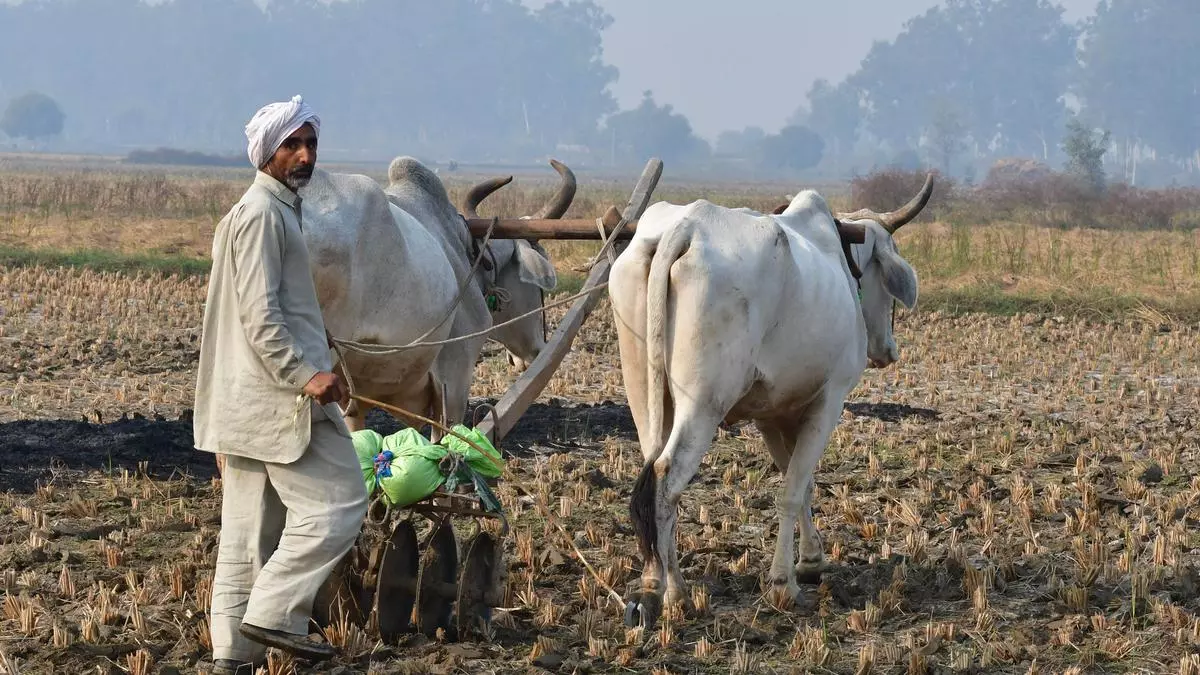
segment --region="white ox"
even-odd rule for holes
[[[415,159],[400,156],[391,163],[387,192],[367,176],[315,170],[310,184],[301,190],[304,228],[314,280],[327,329],[335,338],[380,345],[406,345],[421,337],[423,342],[437,342],[486,330],[494,324],[479,284],[468,283],[459,299],[459,289],[474,259],[466,226],[436,175]],[[348,370],[357,394],[437,420],[460,421],[465,414],[475,366],[486,336],[377,355],[344,348],[340,371]],[[543,257],[510,254],[492,270],[514,299],[507,309],[513,315],[539,308],[550,262]],[[533,358],[544,343],[542,324],[536,316],[495,336],[520,358]],[[345,418],[350,430],[362,429],[369,406],[356,401]],[[573,184],[562,205],[563,191],[544,211],[555,217],[565,211],[574,192]]]
[[[844,401],[868,364],[883,368],[899,358],[892,332],[893,297],[911,309],[917,300],[918,284],[914,269],[899,255],[891,234],[923,209],[932,191],[932,174],[916,198],[895,212],[877,214],[864,210],[835,219],[824,199],[812,190],[799,193],[778,216],[723,207],[701,200],[682,206],[659,202],[649,207],[639,221],[633,239],[612,266],[609,291],[617,327],[623,379],[645,462],[630,499],[630,514],[645,564],[639,594],[627,605],[626,622],[655,625],[665,603],[688,602],[675,545],[678,503],[722,421],[754,420],[776,465],[785,475],[778,538],[769,577],[773,585],[798,600],[797,570],[806,581],[819,574],[823,556],[821,540],[812,521],[810,505],[814,469],[842,412]],[[801,532],[801,566],[794,570],[794,530],[799,519]],[[846,252],[862,273],[857,281]]]

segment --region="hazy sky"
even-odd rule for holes
[[[623,109],[638,104],[645,89],[653,90],[657,103],[669,103],[688,117],[697,133],[713,141],[720,131],[754,124],[774,133],[803,100],[813,80],[822,76],[836,83],[855,70],[876,39],[891,40],[902,30],[905,21],[941,3],[937,0],[594,0],[615,19],[605,33],[605,59],[620,70],[620,78],[612,87]],[[1058,0],[1070,22],[1093,13],[1098,0]],[[527,6],[540,7],[547,0],[522,0]]]

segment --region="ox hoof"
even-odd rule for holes
[[[768,601],[772,606],[781,611],[786,611],[802,606],[803,595],[798,585],[794,582],[779,579],[771,581],[771,585],[766,594]]]
[[[810,561],[801,561],[795,568],[796,579],[798,583],[809,585],[820,585],[822,578],[822,574],[825,568],[824,560],[819,559]]]
[[[822,578],[822,572],[820,568],[816,567],[805,567],[796,569],[796,580],[799,584],[812,585],[820,585]]]
[[[662,600],[660,596],[647,592],[643,592],[627,602],[625,610],[625,625],[629,627],[643,626],[648,630],[653,629],[662,613]]]

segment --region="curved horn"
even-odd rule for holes
[[[476,210],[479,204],[491,194],[513,180],[513,176],[495,178],[486,180],[477,184],[470,189],[464,199],[462,206],[463,212],[466,218],[471,219],[479,218]]]
[[[929,173],[919,193],[905,205],[896,210],[880,214],[865,208],[851,213],[838,213],[835,217],[840,220],[856,220],[867,219],[874,220],[886,229],[890,234],[894,234],[898,228],[916,218],[928,203],[932,194],[934,177],[933,173]]]
[[[562,217],[571,205],[577,189],[577,182],[574,173],[564,164],[552,158],[549,163],[559,174],[561,178],[559,189],[550,201],[535,215],[533,219],[557,219]]]

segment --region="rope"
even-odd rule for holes
[[[385,345],[359,342],[333,338],[335,345],[348,348],[362,353],[376,355],[388,355],[418,348],[444,345],[486,336],[499,329],[520,321],[550,309],[571,303],[580,298],[609,286],[607,281],[595,285],[577,293],[521,315],[481,331],[465,335],[438,341],[422,342],[415,342],[404,345]]]
[[[353,378],[348,365],[345,360],[344,354],[337,340],[330,335],[329,338],[338,363],[342,364],[342,372],[345,377],[349,394],[353,396],[355,389]],[[356,401],[352,397],[342,415],[354,416],[358,416],[358,406]]]
[[[405,418],[426,423],[448,435],[452,435],[462,440],[478,451],[501,471],[501,475],[514,485],[535,498],[534,502],[544,518],[554,526],[568,543],[576,556],[595,580],[609,595],[610,599],[615,600],[620,607],[625,605],[624,599],[603,580],[576,545],[564,527],[542,500],[540,494],[530,490],[514,477],[507,465],[502,465],[485,450],[470,439],[424,416],[390,405],[361,396],[351,394],[351,398],[366,404],[378,407]]]
[[[440,320],[414,341],[415,344],[426,338],[452,316],[454,311],[461,302],[466,290],[485,254],[488,250],[488,246],[494,230],[499,221],[499,217],[493,217],[474,262],[460,285],[457,296],[454,301],[448,308],[444,316]]]

